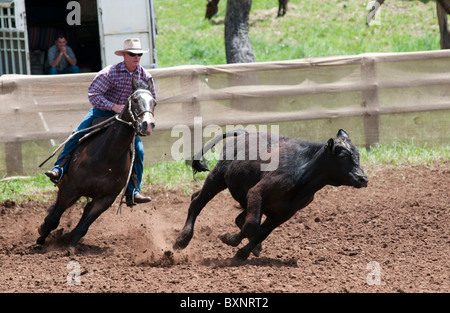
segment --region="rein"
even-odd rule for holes
[[[133,138],[132,142],[130,146],[131,152],[132,150],[132,155],[130,164],[130,168],[128,174],[128,175],[123,191],[118,208],[116,212],[116,215],[120,213],[121,215],[121,208],[123,203],[125,203],[126,202],[122,200],[126,197],[125,196],[126,190],[128,185],[131,178],[131,175],[133,170],[133,166],[135,158],[135,144],[136,134]],[[132,201],[133,203],[134,201],[134,190],[133,188]]]
[[[123,201],[124,200],[127,187],[130,181],[133,169],[133,166],[135,158],[135,142],[136,136],[139,131],[138,121],[137,118],[144,113],[148,112],[154,116],[153,112],[149,110],[145,110],[139,113],[137,113],[132,109],[131,100],[134,95],[138,92],[146,92],[152,95],[150,91],[143,89],[138,89],[130,95],[128,99],[128,111],[133,121],[129,122],[122,119],[123,112],[119,115],[120,114],[115,115],[115,119],[120,122],[124,123],[133,128],[135,132],[130,148],[132,153],[129,172],[128,171],[128,176],[123,191],[122,195],[120,199],[120,203],[116,212],[116,215],[120,213],[121,215],[121,208],[123,204],[127,202]],[[133,191],[132,198],[132,202],[134,202],[134,189]]]
[[[84,138],[90,134],[90,133],[94,133],[97,132],[103,128],[105,128],[111,125],[112,124],[112,120],[116,118],[118,114],[114,116],[113,116],[102,122],[87,128],[78,131],[71,134],[64,142],[60,144],[56,150],[44,161],[39,165],[40,168],[50,159],[71,139],[76,135],[83,132],[90,130],[94,130],[80,139],[80,140]]]

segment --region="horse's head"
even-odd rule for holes
[[[132,83],[133,91],[132,95],[128,98],[128,112],[132,121],[137,134],[143,136],[147,136],[151,135],[152,131],[155,126],[154,111],[156,105],[156,101],[153,96],[151,92],[151,86],[141,81],[137,81],[132,77]]]

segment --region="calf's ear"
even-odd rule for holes
[[[338,139],[340,137],[341,137],[349,139],[349,135],[344,129],[340,129],[337,134]]]

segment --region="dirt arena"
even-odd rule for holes
[[[446,161],[427,166],[382,166],[365,169],[370,178],[369,187],[364,189],[326,187],[318,193],[312,203],[275,231],[264,242],[260,258],[251,255],[247,261],[235,262],[232,258],[237,249],[225,245],[217,238],[221,234],[235,231],[234,219],[239,212],[227,190],[221,193],[207,205],[198,218],[193,239],[187,249],[174,253],[171,247],[185,220],[190,196],[181,191],[168,191],[156,186],[144,186],[154,199],[151,204],[138,206],[132,209],[123,206],[121,214],[116,215],[117,203],[96,221],[77,247],[75,255],[71,255],[58,242],[58,237],[75,226],[80,216],[82,204],[78,204],[64,214],[59,228],[49,238],[45,246],[33,245],[38,236],[37,229],[45,216],[48,203],[29,201],[21,203],[0,202],[0,292],[7,292],[186,292],[190,293],[229,292],[266,292],[270,293],[325,292],[337,293],[400,292],[450,292],[450,162]],[[200,187],[192,185],[193,191]]]

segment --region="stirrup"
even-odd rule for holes
[[[134,190],[132,194],[133,195],[127,196],[125,196],[125,202],[124,202],[127,206],[131,208],[132,207],[136,205],[137,205],[134,198],[135,196]]]

